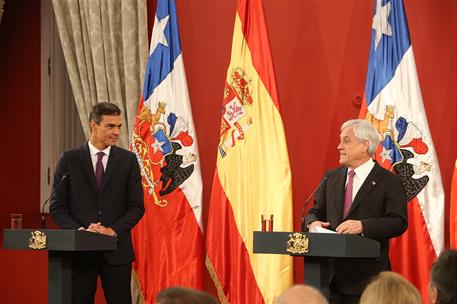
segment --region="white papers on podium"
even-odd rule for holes
[[[313,226],[309,231],[309,232],[314,233],[336,233],[335,231],[331,230],[321,227],[317,226]]]

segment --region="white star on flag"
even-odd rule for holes
[[[163,152],[162,146],[166,143],[165,142],[161,142],[156,139],[155,140],[151,145],[151,146],[154,150],[154,153],[156,153],[158,149],[159,150],[162,152]]]
[[[386,159],[390,161],[391,163],[392,161],[392,159],[390,154],[392,151],[392,149],[386,149],[383,145],[383,151],[379,153],[379,156],[383,157],[382,158],[382,160],[383,164]]]
[[[373,18],[372,29],[375,29],[376,33],[375,42],[375,48],[376,50],[381,39],[383,34],[390,36],[392,36],[392,30],[388,20],[391,10],[391,6],[390,1],[383,6],[381,6],[381,0],[377,0],[376,5],[376,13]]]
[[[165,46],[165,47],[169,47],[164,33],[164,30],[167,24],[169,19],[169,15],[166,16],[159,21],[156,14],[154,24],[158,26],[153,26],[153,30],[151,40],[151,45],[150,49],[151,53],[152,53],[159,43]]]

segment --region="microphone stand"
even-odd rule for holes
[[[65,172],[59,182],[54,188],[50,195],[49,196],[45,201],[42,207],[41,212],[41,229],[45,229],[46,226],[45,221],[45,213],[44,211],[45,207],[50,200],[52,196],[60,187],[64,180],[68,177],[69,173],[67,172]]]
[[[306,208],[314,194],[318,191],[325,181],[327,181],[328,177],[329,176],[325,175],[319,184],[309,196],[305,201],[305,202],[303,205],[301,216],[301,231],[304,232],[306,227],[305,226],[305,212]]]

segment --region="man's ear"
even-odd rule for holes
[[[370,143],[369,142],[369,141],[364,140],[362,143],[362,152],[364,153],[368,151]]]
[[[90,122],[90,126],[91,132],[93,132],[96,125],[97,125],[95,121],[93,120],[91,121]]]
[[[432,286],[431,286],[429,290],[429,296],[430,302],[431,304],[435,304],[438,303],[438,291],[436,287]]]

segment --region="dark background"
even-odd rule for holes
[[[324,171],[338,164],[337,147],[340,123],[358,115],[358,100],[363,94],[367,65],[374,2],[369,0],[263,0],[288,147],[293,178],[294,228],[299,229],[302,203],[319,181]],[[7,0],[4,7],[5,11],[0,27],[0,124],[1,128],[0,169],[0,228],[10,227],[10,213],[23,213],[23,227],[30,228],[39,227],[40,171],[40,1]],[[206,224],[211,185],[215,166],[224,82],[229,62],[236,6],[236,0],[176,0],[183,54],[202,163],[204,218]],[[439,161],[446,198],[446,247],[449,243],[449,196],[450,184],[457,152],[457,0],[404,0],[421,88],[429,124]],[[47,303],[47,252],[7,251],[0,248],[0,302],[5,303]],[[152,29],[156,0],[148,0],[149,28]],[[296,259],[295,282],[303,282],[302,261]],[[206,278],[208,290],[212,291],[212,283]]]

